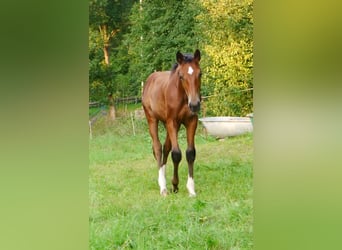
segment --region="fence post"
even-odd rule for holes
[[[133,135],[135,136],[136,134],[135,133],[135,129],[133,116],[133,112],[129,113],[131,114],[131,118],[133,131]]]
[[[89,121],[89,136],[91,140],[92,138],[92,125],[90,119]]]

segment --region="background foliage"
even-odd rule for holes
[[[91,101],[104,101],[109,92],[116,97],[132,96],[141,95],[141,85],[150,73],[161,70],[169,70],[175,61],[175,55],[177,51],[192,53],[198,47],[202,53],[201,67],[203,72],[202,85],[202,96],[208,96],[205,103],[207,115],[245,115],[253,111],[252,69],[253,65],[253,20],[252,15],[253,9],[252,0],[213,0],[181,1],[175,0],[167,1],[157,0],[131,1],[99,0],[90,0],[89,35],[89,92]],[[103,51],[106,41],[99,27],[107,26],[108,45],[110,54],[109,65],[105,65]]]
[[[206,74],[204,74],[203,81],[207,88],[207,94],[210,95],[207,104],[207,108],[209,112],[215,115],[245,115],[252,111],[253,105],[253,97],[251,89],[253,88],[252,78],[253,56],[253,25],[252,10],[253,12],[252,0],[238,0],[232,1],[223,0],[213,1],[201,1],[206,11],[198,17],[203,26],[212,28],[203,30],[203,34],[206,39],[204,44],[202,44],[204,50],[208,56],[208,61],[205,66]]]

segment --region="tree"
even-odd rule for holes
[[[145,0],[140,4],[136,4],[133,9],[130,18],[131,25],[130,32],[126,35],[125,40],[129,47],[129,54],[131,62],[129,67],[129,71],[138,89],[141,82],[145,80],[152,71],[169,70],[175,62],[175,57],[177,50],[192,53],[198,48],[200,36],[200,31],[196,29],[196,17],[200,12],[200,8],[197,2],[187,0],[183,1],[175,0],[168,1],[156,0]]]
[[[253,62],[253,20],[252,13],[253,9],[252,0],[216,0],[202,0],[203,7],[207,10],[199,17],[201,24],[208,28],[203,29],[205,37],[204,44],[204,48],[209,58],[205,67],[205,72],[203,79],[204,87],[212,97],[208,97],[207,106],[208,112],[213,115],[225,115],[240,116],[252,112],[253,104],[253,82],[252,84],[253,76],[252,72]]]
[[[200,0],[196,1],[184,0],[172,0],[168,1],[160,0],[127,1],[121,0],[90,0],[89,35],[89,67],[90,97],[94,100],[101,100],[110,94],[113,99],[117,96],[140,95],[142,82],[154,71],[169,70],[175,62],[175,55],[177,51],[193,53],[196,48],[201,49],[202,87],[202,96],[209,96],[205,103],[207,115],[222,115],[241,116],[253,111],[253,15],[253,0]]]
[[[127,18],[130,7],[134,1],[130,0],[126,1],[110,0],[90,0],[89,5],[89,57],[90,61],[89,70],[89,77],[91,97],[101,99],[103,100],[103,95],[107,94],[109,109],[109,116],[111,120],[115,119],[114,97],[116,88],[115,79],[115,73],[117,73],[114,67],[118,64],[112,65],[111,63],[114,57],[110,58],[110,53],[113,52],[113,47],[117,46],[118,42],[120,39],[119,32],[125,29],[127,25]],[[100,55],[99,50],[102,49],[102,58]]]

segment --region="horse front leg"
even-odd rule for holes
[[[165,141],[163,147],[162,166],[165,167],[166,167],[166,163],[167,163],[168,156],[171,150],[171,143],[168,133],[166,133],[166,136]]]
[[[167,129],[167,133],[168,135],[167,139],[169,139],[169,143],[171,144],[171,156],[173,163],[174,167],[174,171],[172,180],[173,188],[173,192],[177,193],[178,191],[179,178],[178,175],[178,167],[180,162],[182,158],[182,156],[178,143],[177,139],[180,126],[180,124],[176,123],[172,120],[169,120],[166,125]]]
[[[188,178],[186,187],[187,187],[189,194],[190,198],[196,196],[195,190],[194,175],[193,173],[194,163],[196,156],[195,141],[194,143],[195,134],[197,126],[197,116],[194,116],[189,122],[185,124],[186,126],[187,138],[187,142],[188,146],[186,152],[186,157],[188,164]]]

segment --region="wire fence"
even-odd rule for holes
[[[140,124],[139,120],[143,120],[144,114],[142,107],[136,106],[136,105],[141,103],[141,96],[131,96],[127,97],[123,97],[115,98],[114,101],[115,108],[117,113],[115,119],[117,124],[124,125],[121,127],[126,128],[131,127],[131,130],[134,136],[137,129],[136,122]],[[99,126],[108,128],[108,105],[102,102],[89,102],[89,110],[92,110],[89,113],[89,130],[90,138],[92,138],[94,127],[98,131]],[[220,96],[220,94],[213,95],[201,96],[202,104],[201,116],[206,118],[206,107],[205,103],[208,99]],[[249,88],[242,90],[233,90],[230,92],[234,93],[250,91],[253,91],[253,88]],[[123,128],[123,131],[119,131],[119,133],[127,133]],[[133,104],[133,109],[128,107]],[[116,130],[119,126],[115,126]],[[107,124],[104,127],[104,123]]]
[[[141,103],[142,98],[140,97],[142,96],[129,96],[125,97],[118,97],[114,99],[115,106],[116,105],[135,104]],[[99,107],[104,105],[104,103],[98,102],[89,102],[89,108],[95,107]],[[243,92],[252,91],[255,89],[253,88],[249,88],[247,89],[239,90],[233,89],[235,90],[228,91],[231,93],[238,93]],[[202,101],[204,101],[209,98],[215,97],[223,95],[223,93],[222,94],[220,93],[221,94],[209,95],[205,96],[201,96]],[[226,95],[227,93],[226,91],[224,94]]]

